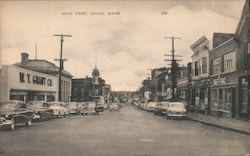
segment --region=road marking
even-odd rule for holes
[[[208,132],[208,129],[205,130],[205,131],[200,134],[203,136]]]
[[[138,141],[145,142],[155,142],[155,140],[151,139],[141,139]]]

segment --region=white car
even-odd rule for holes
[[[68,109],[63,106],[65,106],[67,105],[63,102],[57,102],[53,101],[55,102],[49,102],[47,103],[49,107],[49,109],[52,109],[53,111],[53,116],[60,117],[58,116],[63,116],[65,117],[69,114]]]
[[[169,118],[181,118],[186,117],[187,109],[186,111],[185,104],[181,102],[170,102],[168,106],[167,111],[166,117]]]
[[[109,110],[110,111],[119,111],[119,107],[117,103],[114,103],[110,105]]]
[[[14,124],[14,120],[12,119],[13,120],[8,120],[3,117],[0,117],[0,130],[8,129],[9,130],[14,130],[14,126],[15,128]]]
[[[167,102],[158,102],[156,105],[155,109],[154,110],[154,114],[159,115],[166,115],[169,104],[169,102],[165,101]]]
[[[69,114],[78,114],[78,106],[77,102],[68,102],[67,105],[67,109],[68,107]]]
[[[153,112],[156,106],[157,102],[150,102],[146,104],[145,110],[148,111]]]

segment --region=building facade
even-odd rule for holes
[[[236,45],[234,40],[232,37],[229,39],[224,36],[225,41],[219,44],[214,44],[215,46],[210,52],[210,88],[210,113],[213,115],[228,117],[234,117],[237,109],[236,98],[236,94],[238,86],[237,79],[238,75],[236,69],[236,62],[237,64],[236,57]],[[214,38],[223,36],[223,34],[219,35],[221,36],[214,36]],[[227,37],[232,36],[227,34],[226,34]]]
[[[36,59],[32,60],[27,57],[30,56],[26,53],[21,53],[21,62],[14,64],[14,66],[38,72],[57,77],[59,80],[59,67],[58,67],[54,64],[46,60],[44,60]],[[71,99],[71,85],[72,75],[68,72],[66,70],[62,70],[61,89],[61,100],[64,102],[69,102]],[[56,101],[58,98],[59,94],[55,95],[57,96]],[[59,82],[60,81],[56,82],[59,83]],[[57,86],[59,86],[58,83]]]
[[[12,65],[3,65],[1,70],[0,71],[0,100],[20,100],[25,102],[38,100],[39,101],[53,101],[57,100],[58,88],[58,78],[55,76],[22,68]]]
[[[242,13],[240,20],[235,33],[234,38],[236,45],[236,60],[237,62],[236,67],[238,78],[236,82],[238,83],[237,102],[237,117],[246,119],[250,120],[250,83],[249,85],[250,79],[250,29],[250,8],[249,10],[250,1],[246,0]]]
[[[198,110],[203,111],[208,108],[209,88],[209,49],[210,43],[208,39],[204,36],[200,37],[195,43],[191,45],[191,48],[193,52],[192,58],[191,69],[192,67],[191,83],[191,87],[190,91],[191,101],[189,106],[190,106],[189,110],[196,109],[200,109]]]
[[[106,92],[107,90],[108,92],[108,86],[106,86],[105,81],[100,76],[99,70],[98,70],[96,66],[92,72],[92,77],[80,78],[72,79],[72,95],[71,100],[77,102],[90,101],[92,101],[97,97],[103,96],[101,97],[107,97],[111,94]],[[111,90],[111,87],[110,88]]]

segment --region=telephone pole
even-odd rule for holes
[[[65,61],[67,60],[62,58],[63,52],[63,45],[64,37],[72,37],[72,35],[56,34],[54,36],[60,37],[60,59],[55,59],[55,61],[59,61],[59,89],[58,93],[59,92],[58,96],[58,100],[61,101],[62,101],[61,92],[62,88],[61,90],[61,86],[62,72],[64,60]]]
[[[172,41],[172,48],[171,53],[173,54],[169,55],[165,55],[165,56],[169,56],[172,58],[170,59],[166,59],[163,61],[169,61],[171,62],[171,66],[172,82],[172,99],[175,99],[175,89],[177,86],[177,78],[176,71],[178,71],[178,66],[177,61],[181,61],[183,60],[178,60],[174,57],[183,57],[180,55],[175,55],[175,51],[174,44],[175,39],[181,39],[180,37],[176,37],[172,36],[170,37],[166,37],[164,38],[171,39]]]

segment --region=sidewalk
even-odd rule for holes
[[[214,126],[225,129],[233,131],[244,134],[249,135],[250,135],[250,121],[246,121],[230,118],[224,118],[208,115],[206,115],[198,113],[192,112],[188,112],[187,118],[194,121],[209,125]]]

